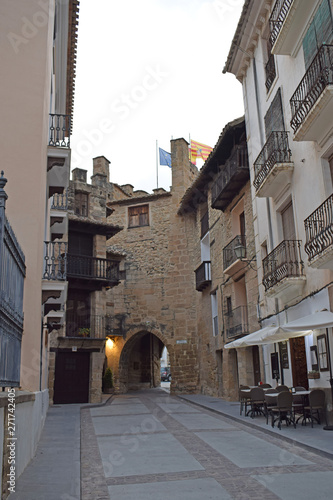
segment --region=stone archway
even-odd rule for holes
[[[169,345],[160,331],[152,328],[143,327],[127,332],[127,339],[120,354],[119,363],[119,390],[123,393],[129,390],[135,390],[145,388],[156,387],[160,385],[160,358],[162,354],[163,347],[166,346],[169,352],[170,358],[172,360],[173,347]]]

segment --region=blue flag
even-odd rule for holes
[[[160,165],[166,165],[171,168],[171,154],[160,148],[159,147],[159,151]]]

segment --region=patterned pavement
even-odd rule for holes
[[[106,500],[118,498],[122,500],[164,500],[169,497],[173,500],[231,500],[271,500],[275,499],[292,500],[332,499],[333,485],[333,460],[289,442],[280,439],[278,435],[263,433],[260,429],[252,428],[170,395],[162,390],[151,390],[114,397],[106,406],[95,408],[82,408],[81,414],[81,500]],[[332,440],[333,436],[328,433],[327,438]]]

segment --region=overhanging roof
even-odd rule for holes
[[[112,225],[105,222],[101,222],[91,219],[80,217],[73,215],[69,215],[69,231],[74,231],[91,234],[95,234],[104,235],[108,238],[110,238],[119,232],[124,228],[117,225]]]

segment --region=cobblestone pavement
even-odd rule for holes
[[[160,389],[115,396],[106,406],[97,408],[82,408],[81,414],[81,500],[161,500],[167,498],[174,500],[230,500],[271,500],[276,499],[289,500],[332,499],[333,481],[333,461],[329,458],[302,448],[256,429],[251,428],[168,394]]]

